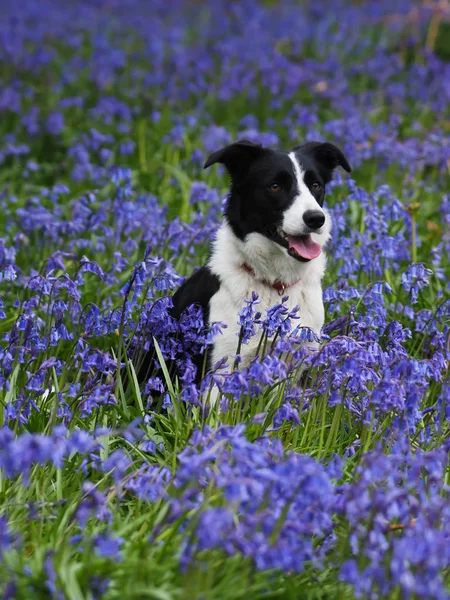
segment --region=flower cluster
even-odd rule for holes
[[[375,452],[365,457],[357,472],[355,480],[341,487],[338,497],[338,512],[342,513],[347,523],[348,544],[351,556],[341,567],[340,579],[352,584],[358,595],[368,598],[388,597],[393,590],[399,589],[405,597],[415,594],[419,597],[437,598],[448,598],[440,572],[449,564],[450,556],[448,488],[443,483],[447,461],[445,449],[412,455],[406,444],[399,443],[392,448],[390,455],[386,456],[383,452]]]
[[[410,0],[283,2],[213,0],[194,4],[185,0],[114,0],[67,2],[4,0],[0,16],[0,211],[0,597],[100,597],[117,593],[130,598],[153,589],[155,597],[178,597],[185,589],[180,567],[193,570],[191,597],[241,596],[243,581],[249,581],[249,598],[268,590],[274,597],[296,596],[300,588],[313,597],[337,591],[369,598],[395,597],[448,598],[448,435],[450,418],[449,361],[450,151],[450,73],[447,12],[442,3]],[[197,386],[213,342],[228,323],[206,323],[199,306],[191,306],[178,321],[170,317],[171,296],[187,276],[207,261],[210,244],[221,221],[228,184],[222,168],[202,171],[207,154],[239,138],[288,149],[306,140],[327,140],[341,146],[354,168],[350,178],[338,171],[327,186],[326,203],[333,222],[324,287],[326,322],[320,340],[301,324],[301,312],[287,309],[285,297],[264,313],[256,293],[245,300],[237,317],[236,353],[216,364]],[[255,357],[243,366],[240,352],[253,336],[260,336]]]

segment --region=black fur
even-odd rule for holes
[[[243,240],[249,233],[257,232],[288,248],[286,240],[280,237],[278,228],[283,218],[283,214],[290,206],[298,193],[294,168],[288,152],[264,148],[247,140],[241,140],[213,153],[206,161],[205,168],[217,163],[224,164],[231,177],[231,189],[225,209],[225,217],[236,236]],[[303,180],[320,207],[323,205],[326,184],[331,180],[333,169],[340,165],[347,171],[351,171],[350,165],[341,150],[331,143],[309,142],[293,149],[304,172]],[[205,325],[209,324],[209,307],[211,299],[220,287],[220,280],[205,265],[188,278],[174,295],[171,316],[179,320],[187,307],[196,303],[202,307]],[[145,381],[154,369],[154,352],[150,351],[145,357],[138,376],[141,383]],[[204,355],[192,357],[197,368],[197,383],[200,379],[204,368]],[[176,365],[170,364],[170,370],[176,373]],[[272,190],[274,182],[278,186],[276,191]],[[308,260],[297,256],[297,260]],[[206,371],[211,366],[207,364]]]
[[[212,154],[205,163],[205,168],[215,163],[224,164],[231,177],[231,190],[225,210],[225,216],[236,236],[243,240],[251,232],[261,233],[274,241],[278,241],[274,232],[277,223],[282,219],[284,211],[291,205],[297,193],[292,163],[287,152],[268,149],[244,139]],[[332,170],[339,165],[350,173],[350,165],[341,150],[331,143],[309,142],[293,149],[299,162],[305,171],[304,181],[321,207],[323,204],[326,184],[332,179]],[[270,185],[274,182],[280,183],[283,191],[275,193],[270,191]],[[320,191],[311,188],[316,181],[321,184]]]
[[[337,166],[341,166],[345,170],[350,173],[352,169],[345,156],[340,149],[331,143],[309,142],[302,145],[294,147],[293,149],[300,161],[305,166],[305,159],[310,159],[308,162],[314,166],[320,173],[324,184],[328,183],[332,178],[332,172]]]
[[[191,277],[186,280],[173,296],[173,307],[170,311],[170,315],[175,319],[179,320],[186,309],[193,304],[201,305],[205,325],[207,325],[209,320],[209,303],[211,298],[219,289],[220,285],[220,281],[218,277],[212,273],[208,267],[204,266],[193,273]],[[138,379],[140,383],[144,382],[150,376],[154,370],[155,351],[151,350],[145,356],[138,373]],[[204,354],[191,357],[197,369],[197,375],[196,380],[199,384],[203,370]],[[170,373],[176,373],[176,365],[167,361],[167,365]],[[206,370],[210,367],[207,360]]]
[[[185,281],[173,296],[173,308],[171,312],[173,317],[179,319],[184,310],[189,306],[196,303],[202,307],[204,315],[205,323],[207,323],[209,318],[209,302],[213,295],[219,290],[220,284],[219,278],[211,272],[207,266],[204,266],[193,273],[191,277]]]

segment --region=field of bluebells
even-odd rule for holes
[[[157,600],[266,598],[309,599],[450,599],[449,401],[450,111],[449,12],[444,2],[410,0],[212,1],[164,0],[3,0],[0,23],[0,597],[6,599],[151,598]],[[208,255],[208,245],[219,223],[228,183],[223,171],[201,169],[208,153],[241,137],[286,150],[305,140],[328,140],[342,147],[354,169],[350,177],[340,171],[328,188],[327,202],[334,224],[324,291],[327,317],[319,352],[306,352],[307,330],[292,336],[298,314],[289,314],[283,303],[260,315],[257,296],[249,299],[239,316],[243,341],[263,327],[260,356],[243,371],[234,370],[235,357],[214,369],[197,389],[191,356],[220,336],[221,322],[208,331],[194,306],[176,323],[168,315],[171,293]],[[143,350],[154,347],[161,368],[141,387],[135,377]],[[208,401],[212,384],[222,390],[218,403]],[[169,373],[164,359],[176,359],[179,376]]]

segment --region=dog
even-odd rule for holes
[[[349,162],[340,149],[331,143],[309,142],[295,147],[289,152],[267,148],[244,139],[227,146],[210,155],[203,168],[207,168],[217,163],[223,164],[231,178],[231,186],[225,207],[223,221],[217,233],[208,262],[183,283],[173,296],[172,316],[178,320],[185,309],[194,303],[202,307],[205,324],[216,322],[226,323],[227,328],[215,337],[212,352],[207,358],[207,370],[226,356],[230,363],[237,350],[240,328],[237,315],[255,290],[259,297],[258,311],[262,312],[280,301],[280,296],[288,296],[287,307],[299,306],[300,326],[307,327],[319,335],[324,322],[324,311],[321,282],[325,271],[326,259],[323,249],[330,236],[331,218],[324,205],[325,187],[331,181],[333,170],[339,166],[351,173]],[[254,335],[249,344],[241,346],[242,367],[254,357],[260,335]],[[197,383],[201,377],[204,356],[197,356],[194,361],[197,367]]]

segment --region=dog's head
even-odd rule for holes
[[[268,149],[244,139],[213,153],[205,163],[205,169],[216,162],[224,164],[231,177],[231,190],[226,207],[225,216],[235,234],[243,241],[250,233],[259,233],[284,249],[290,256],[299,261],[306,262],[315,258],[320,254],[322,246],[329,237],[330,225],[327,221],[327,213],[323,208],[325,185],[331,180],[333,169],[341,165],[347,172],[351,171],[350,165],[340,149],[329,143],[309,142],[294,148],[290,152]]]

